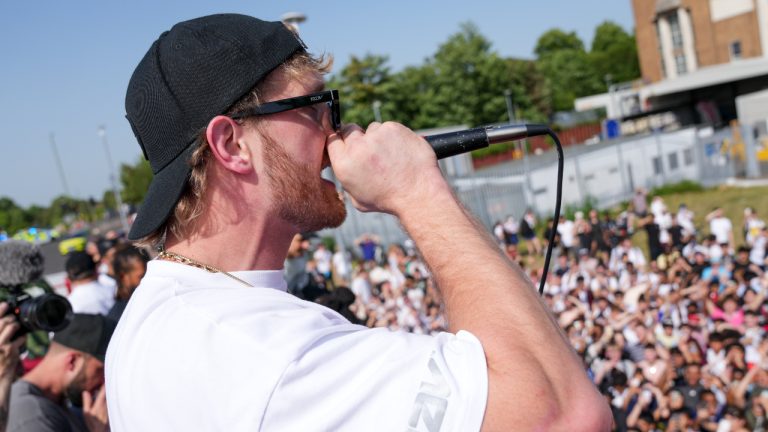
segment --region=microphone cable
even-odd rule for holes
[[[550,264],[561,209],[564,157],[561,144],[557,136],[548,126],[541,124],[509,124],[505,125],[483,127],[427,136],[423,136],[432,147],[438,159],[444,158],[487,147],[492,144],[514,141],[535,136],[549,136],[554,142],[558,155],[557,183],[556,188],[556,199],[553,223],[551,231],[538,293],[543,296],[544,287]]]
[[[543,295],[545,285],[551,260],[551,257],[557,231],[561,208],[563,175],[564,171],[564,156],[562,146],[556,134],[548,127],[544,125],[528,125],[529,130],[532,132],[532,135],[547,135],[553,140],[558,156],[556,188],[556,196],[553,222],[550,234],[549,242],[545,256],[544,266],[539,286],[539,294]]]

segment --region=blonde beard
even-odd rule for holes
[[[346,218],[346,208],[344,202],[336,191],[328,187],[323,179],[315,174],[315,170],[307,164],[301,164],[294,159],[274,140],[263,133],[266,144],[264,148],[264,158],[266,166],[266,175],[270,182],[276,199],[272,209],[284,220],[297,227],[300,232],[316,231],[325,228],[334,228],[340,226]]]

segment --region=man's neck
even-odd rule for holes
[[[74,289],[78,287],[79,286],[91,283],[97,280],[96,276],[92,277],[91,277],[74,281],[71,282],[72,289]]]
[[[226,272],[250,270],[277,270],[282,269],[294,231],[287,227],[280,227],[278,223],[270,224],[251,220],[247,223],[232,224],[223,229],[205,236],[201,235],[199,231],[192,234],[189,238],[179,240],[170,235],[165,244],[166,250],[180,254],[204,264],[214,267]]]
[[[52,377],[57,375],[44,360],[31,371],[22,377],[22,379],[40,389],[45,397],[57,404],[61,404],[63,401],[64,388],[62,384]]]

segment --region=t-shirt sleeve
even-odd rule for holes
[[[11,405],[8,419],[7,432],[60,432],[72,431],[71,425],[67,418],[57,411],[49,410],[32,400],[26,400],[21,403]]]
[[[274,391],[264,414],[263,430],[370,431],[476,431],[480,429],[486,405],[488,388],[485,356],[479,340],[469,332],[443,333],[436,336],[418,335],[381,329],[350,330],[344,326],[344,331],[327,333],[317,338],[284,372]]]

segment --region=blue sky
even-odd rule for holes
[[[596,26],[608,19],[631,31],[634,27],[630,0],[541,0],[533,1],[505,0],[483,1],[394,0],[373,2],[353,1],[260,1],[138,0],[115,2],[89,0],[66,2],[44,0],[39,2],[0,1],[0,124],[3,134],[0,150],[0,196],[8,196],[22,206],[34,204],[47,206],[52,198],[65,192],[50,144],[50,134],[54,135],[70,194],[77,197],[99,199],[109,186],[109,170],[104,148],[97,133],[99,126],[104,125],[115,169],[121,163],[134,163],[141,154],[124,116],[124,100],[126,85],[135,66],[158,35],[180,21],[212,13],[231,12],[248,14],[269,20],[279,20],[283,13],[293,11],[303,12],[309,18],[300,28],[302,37],[312,51],[332,53],[336,59],[335,73],[353,55],[361,56],[370,53],[390,56],[389,64],[395,71],[409,65],[418,65],[459,29],[460,22],[473,21],[501,56],[531,58],[537,37],[553,27],[576,32],[589,47]]]

